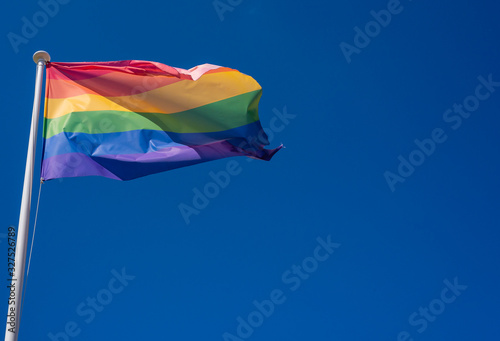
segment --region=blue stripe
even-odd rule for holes
[[[44,158],[70,153],[79,153],[91,156],[115,155],[130,154],[144,154],[154,152],[160,149],[184,145],[191,146],[203,145],[219,141],[228,141],[237,146],[244,144],[249,147],[261,147],[268,144],[267,137],[263,131],[259,121],[250,124],[224,131],[207,133],[175,133],[156,130],[138,130],[123,132],[96,134],[92,134],[73,132],[64,132],[45,139]]]

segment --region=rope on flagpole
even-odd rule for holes
[[[37,223],[38,213],[40,201],[41,192],[43,183],[44,183],[43,178],[40,182],[40,186],[39,187],[37,203],[35,216],[34,223],[33,233],[32,237],[31,244],[28,261],[27,271],[24,286],[21,300],[20,317],[21,319],[23,310],[24,303],[24,299],[26,291],[28,281],[30,266],[34,242]]]

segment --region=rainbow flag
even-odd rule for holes
[[[260,86],[253,78],[233,69],[207,64],[202,65],[186,70],[154,62],[130,60],[125,61],[82,63],[47,63],[47,78],[43,136],[42,179],[48,180],[67,177],[100,176],[121,180],[128,180],[168,170],[233,156],[245,156],[269,161],[281,147],[274,149],[264,149],[270,143],[259,121],[258,104],[262,90]]]

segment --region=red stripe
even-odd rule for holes
[[[49,86],[51,91],[47,94],[47,98],[66,98],[86,94],[96,94],[102,96],[109,97],[128,96],[138,94],[181,81],[182,79],[170,76],[144,77],[140,77],[126,73],[112,72],[96,77],[77,80],[49,79]]]
[[[125,61],[99,62],[60,63],[58,62],[51,62],[47,64],[47,70],[58,70],[48,77],[53,77],[56,79],[63,79],[78,80],[96,77],[111,72],[116,72],[140,75],[170,75],[176,77],[180,77],[181,76],[175,68],[159,63],[154,62],[131,60]]]
[[[49,63],[47,67],[47,79],[51,90],[47,94],[47,98],[66,98],[86,94],[96,94],[107,97],[130,96],[153,90],[186,79],[192,79],[189,75],[182,74],[173,68],[160,63],[137,61],[119,61],[115,62],[79,63]],[[230,68],[222,67],[205,72],[205,74],[236,71]]]

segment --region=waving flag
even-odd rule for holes
[[[91,176],[101,176],[121,180],[129,180],[143,176],[199,163],[234,156],[245,156],[269,161],[280,148],[264,149],[269,143],[260,123],[258,115],[258,104],[262,89],[254,79],[233,69],[207,64],[185,70],[154,62],[129,60],[125,61],[84,63],[47,63],[47,79],[44,126],[43,132],[44,144],[41,176],[45,180],[68,177]]]

